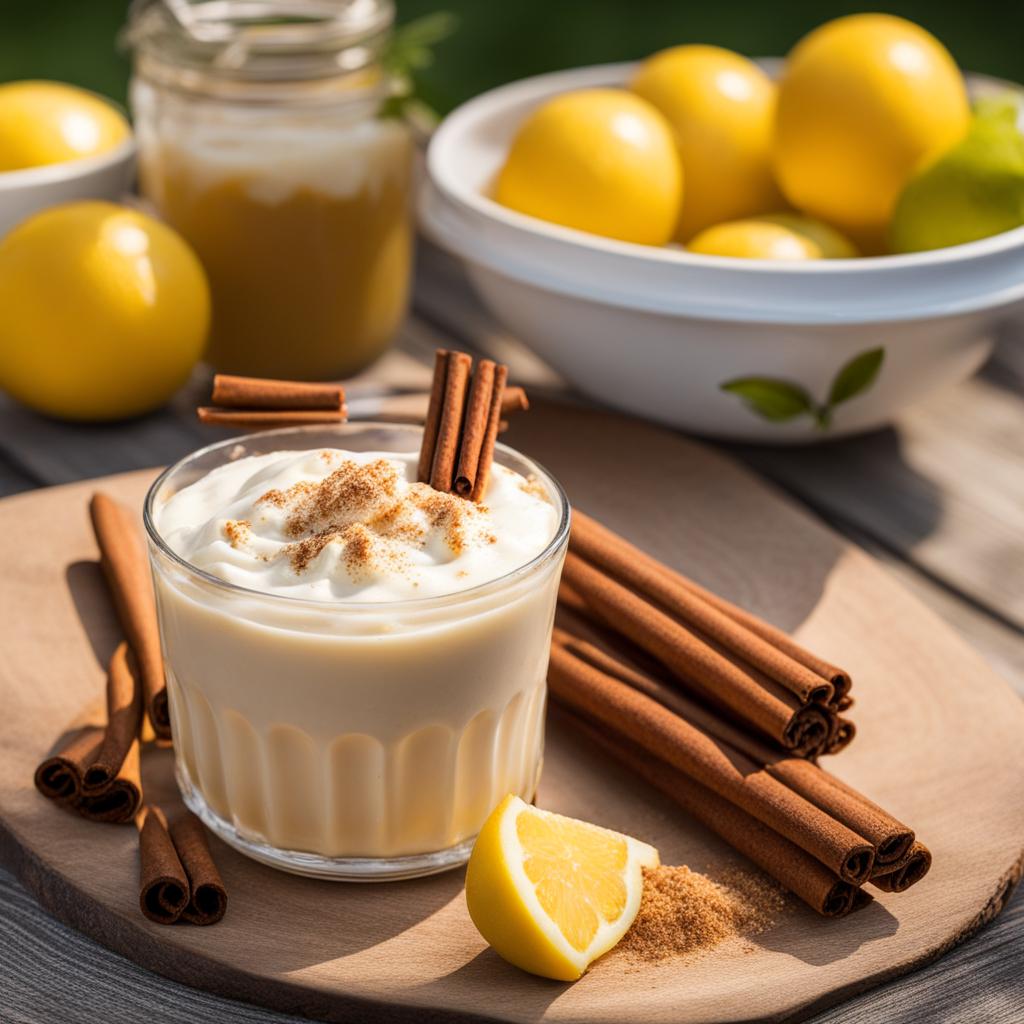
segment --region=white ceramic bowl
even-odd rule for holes
[[[597,66],[535,77],[490,91],[463,105],[446,118],[432,140],[420,210],[423,227],[437,242],[462,258],[479,293],[495,315],[585,394],[618,408],[704,435],[761,442],[805,442],[864,431],[886,424],[903,407],[974,372],[986,358],[1000,329],[1024,307],[1024,228],[966,245],[919,254],[799,263],[729,259],[619,242],[540,221],[497,205],[488,194],[518,125],[532,108],[556,93],[591,86],[624,84],[635,65]],[[861,354],[884,348],[884,360],[869,386],[835,407],[825,430],[812,413],[799,412],[799,393],[770,381],[760,413],[723,384],[740,378],[766,378],[798,386],[820,408],[826,401],[839,370]],[[765,419],[764,406],[773,398],[781,418]],[[984,79],[972,79],[972,88],[991,88]]]
[[[96,156],[14,171],[0,172],[0,238],[30,215],[50,206],[81,199],[103,199],[118,201],[131,188],[134,173],[135,145],[133,138],[128,138],[112,150]]]

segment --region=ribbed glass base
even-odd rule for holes
[[[356,857],[332,857],[306,852],[282,849],[242,835],[235,826],[212,810],[202,795],[192,783],[180,761],[176,769],[177,781],[185,803],[217,837],[244,855],[272,867],[294,874],[330,880],[354,882],[397,881],[436,874],[464,865],[468,860],[475,841],[474,837],[447,849],[430,853],[388,858]]]

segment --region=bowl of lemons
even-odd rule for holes
[[[117,199],[131,187],[135,149],[132,133],[126,117],[112,102],[84,89],[62,83],[46,81],[14,81],[0,84],[0,237],[31,214],[54,204],[77,199]]]
[[[889,15],[853,15],[815,28],[782,60],[753,60],[714,46],[675,46],[638,63],[582,68],[523,80],[485,93],[448,115],[431,141],[419,214],[426,233],[462,259],[476,288],[493,313],[582,392],[608,405],[706,436],[771,443],[809,442],[870,430],[890,423],[902,408],[974,372],[1024,308],[1024,142],[1020,87],[961,73],[943,44],[917,25]]]

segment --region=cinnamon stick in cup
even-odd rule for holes
[[[99,795],[109,788],[120,772],[131,747],[139,735],[143,711],[142,702],[142,689],[135,660],[126,643],[122,642],[116,649],[110,661],[107,684],[107,722],[101,743],[82,774],[81,795],[88,797]]]
[[[417,479],[440,491],[454,493],[473,501],[481,501],[488,483],[497,436],[501,428],[503,413],[529,407],[523,389],[506,389],[507,367],[485,359],[478,362],[470,380],[472,361],[465,353],[438,350],[435,355],[435,366],[418,465]]]
[[[188,879],[189,899],[181,914],[182,919],[191,923],[204,926],[215,924],[223,918],[227,908],[227,894],[209,849],[205,828],[199,819],[190,812],[185,811],[174,820],[170,827],[170,836]]]
[[[505,392],[508,370],[507,366],[500,364],[496,368],[488,419],[479,454],[476,461],[476,471],[472,487],[467,494],[471,501],[480,502],[484,495],[489,480],[497,437],[502,428],[503,397]]]
[[[553,695],[574,711],[648,750],[655,756],[728,800],[810,854],[846,882],[859,885],[869,877],[875,852],[863,838],[769,774],[744,755],[727,747],[670,711],[656,701],[573,654],[557,633],[551,651],[548,681]]]
[[[169,833],[165,814],[157,806],[146,806],[140,811],[136,819],[139,835],[139,903],[142,913],[156,924],[172,924],[180,918],[189,901],[189,881]]]
[[[457,495],[476,501],[480,500],[486,488],[501,418],[503,398],[508,368],[488,360],[480,360],[474,370],[453,490]]]
[[[141,539],[132,516],[126,508],[102,492],[96,492],[90,502],[90,515],[101,554],[101,563],[123,627],[136,658],[141,676],[146,713],[157,736],[163,738],[170,738],[170,718],[154,596],[149,569]]]
[[[816,912],[826,917],[839,918],[870,903],[871,897],[855,886],[840,879],[812,856],[755,818],[682,772],[677,771],[642,747],[628,741],[615,731],[596,726],[587,719],[561,710],[561,714],[578,730],[641,778],[665,794],[689,814],[724,840],[801,899]]]
[[[462,352],[446,352],[442,403],[429,479],[429,483],[438,491],[451,492],[464,421],[466,396],[472,359]]]

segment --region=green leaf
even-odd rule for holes
[[[433,48],[454,33],[458,26],[458,17],[451,12],[438,11],[413,20],[396,28],[381,58],[382,64],[391,73],[400,76],[408,76],[414,71],[429,67],[434,59]]]
[[[417,97],[415,73],[430,66],[434,59],[433,47],[447,38],[457,29],[459,22],[457,16],[448,11],[438,11],[413,20],[395,29],[381,57],[381,63],[390,78],[390,96],[383,102],[379,117],[417,121],[427,124],[435,124],[439,119],[435,113]]]
[[[731,380],[720,384],[721,390],[738,395],[751,410],[769,421],[783,422],[801,415],[814,412],[814,404],[810,395],[799,385],[782,379],[750,376]]]
[[[847,401],[871,387],[878,375],[884,359],[884,348],[879,347],[860,353],[842,367],[836,375],[832,383],[827,402],[827,407],[831,407]]]

